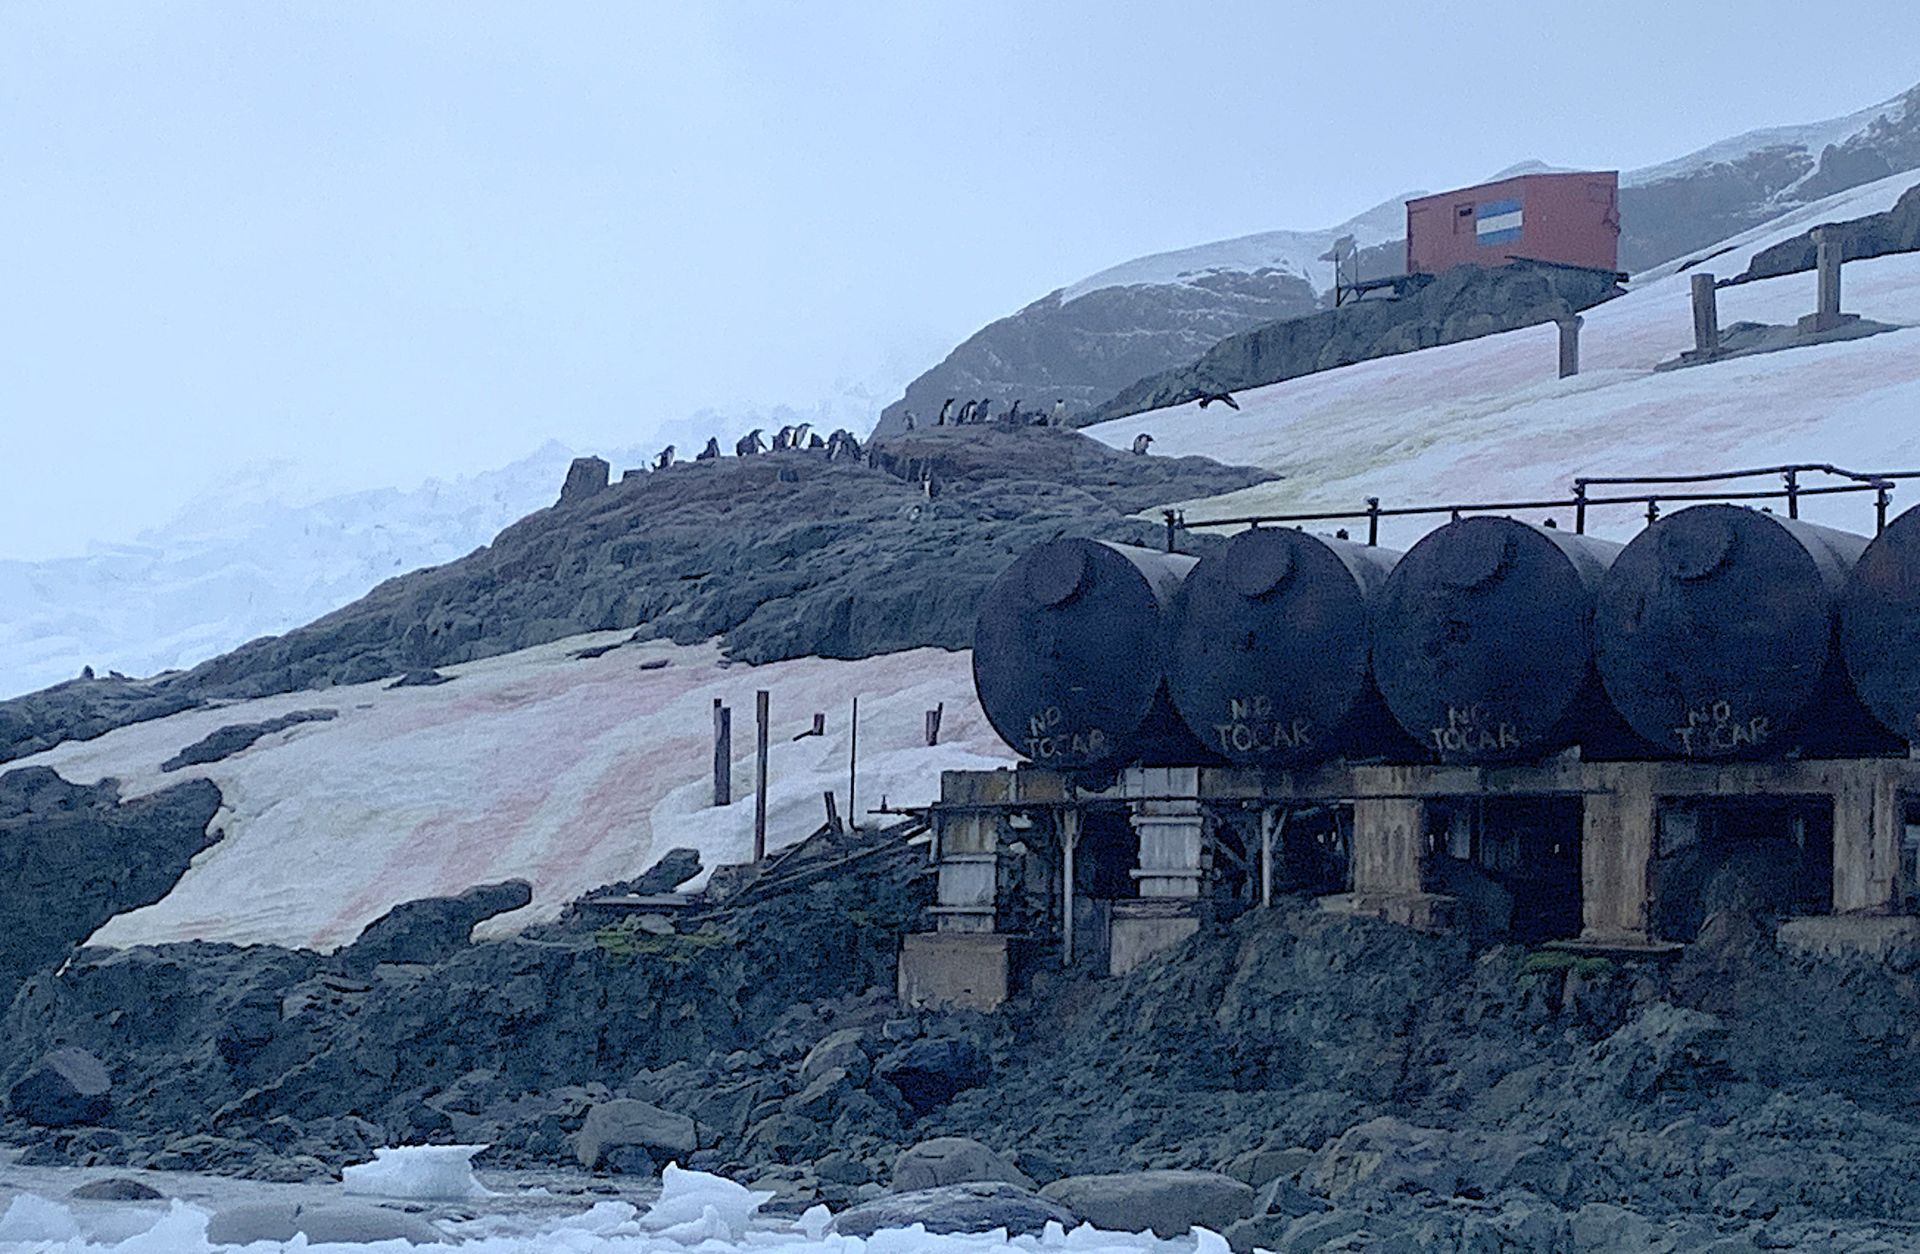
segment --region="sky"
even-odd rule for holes
[[[1405,190],[1465,184],[1523,159],[1631,170],[1745,130],[1848,114],[1920,82],[1920,4],[1846,3],[1822,25],[1872,40],[1802,38],[1812,6],[1797,3],[1430,4],[959,2],[617,4],[114,2],[0,0],[0,559],[62,556],[130,537],[207,492],[398,486],[500,466],[554,437],[581,449],[634,445],[697,428],[730,438],[777,405],[854,426],[981,325],[1084,275],[1144,254],[1265,230],[1330,226]]]

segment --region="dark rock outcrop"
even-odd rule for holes
[[[1198,275],[1184,282],[1106,287],[1066,301],[1059,290],[979,330],[906,388],[904,397],[884,410],[875,433],[892,436],[904,431],[904,414],[911,409],[920,429],[933,424],[946,397],[956,397],[955,410],[967,400],[990,399],[993,414],[1003,413],[1018,399],[1024,411],[1049,416],[1056,400],[1065,400],[1070,422],[1134,380],[1192,360],[1225,336],[1278,319],[1311,312],[1319,307],[1318,294],[1306,280],[1278,269],[1229,271]]]
[[[1670,173],[1659,167],[1626,178],[1620,192],[1622,268],[1637,272],[1703,249],[1800,206],[1920,166],[1920,88],[1910,89],[1886,112],[1840,142],[1815,150],[1797,137],[1784,133],[1768,143],[1764,135],[1739,155],[1722,160],[1703,154],[1674,163]]]
[[[175,675],[144,681],[114,676],[69,681],[32,693],[0,702],[0,763],[27,756],[67,740],[88,740],[123,725],[164,717],[203,704],[204,699],[175,682]]]
[[[303,723],[333,720],[339,712],[331,707],[294,711],[272,719],[246,724],[229,724],[218,729],[183,749],[161,764],[162,772],[172,772],[191,766],[223,760],[247,749],[264,737]]]
[[[82,1049],[64,1048],[50,1052],[8,1090],[9,1113],[39,1127],[60,1127],[98,1123],[106,1118],[111,1108],[111,1080],[100,1060]]]
[[[114,915],[157,901],[171,889],[194,856],[214,843],[206,830],[222,802],[217,786],[197,779],[123,805],[115,780],[88,787],[69,783],[49,767],[29,767],[0,774],[0,917],[33,923],[0,930],[0,997],[10,998],[18,982],[32,972],[55,963]]]
[[[920,646],[967,647],[980,594],[1013,555],[1039,540],[1066,533],[1154,543],[1158,532],[1129,515],[1160,503],[1229,491],[1270,476],[1201,459],[1135,458],[1065,430],[971,428],[921,432],[879,445],[873,466],[803,454],[717,459],[632,478],[577,503],[538,512],[506,529],[491,546],[450,564],[402,576],[305,628],[250,644],[196,668],[175,682],[198,697],[243,697],[368,680],[505,653],[582,632],[634,628],[640,637],[695,642],[724,634],[732,657],[755,662],[814,655],[849,659]],[[919,474],[933,474],[932,499]]]
[[[609,462],[596,456],[585,456],[574,459],[570,465],[559,498],[561,504],[577,503],[603,490],[608,486],[610,478]]]
[[[1823,225],[1820,229],[1840,242],[1843,260],[1850,261],[1920,250],[1920,180],[1888,211]],[[1724,286],[1813,270],[1817,262],[1817,246],[1811,230],[1755,253],[1744,271],[1725,282]]]
[[[336,958],[347,971],[366,972],[381,963],[440,963],[470,943],[473,926],[495,915],[525,907],[532,899],[531,885],[525,880],[515,879],[497,883],[477,886],[453,897],[423,898],[401,903],[367,925],[352,944],[341,950]]]
[[[1558,319],[1616,296],[1621,291],[1606,273],[1559,267],[1516,265],[1497,268],[1456,267],[1394,300],[1363,300],[1307,317],[1273,323],[1224,339],[1193,364],[1141,379],[1086,415],[1085,422],[1098,422],[1194,401],[1205,395],[1257,387],[1366,360],[1438,346]]]

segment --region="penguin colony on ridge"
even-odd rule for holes
[[[863,447],[850,430],[838,429],[823,440],[808,422],[784,427],[777,433],[770,450],[760,428],[753,429],[736,441],[734,448],[737,459],[773,452],[804,452],[823,453],[828,461],[857,460],[863,456]],[[676,465],[676,447],[668,444],[653,460],[649,468],[656,472]],[[723,456],[717,437],[709,437],[703,450],[694,457],[695,462],[715,461]]]

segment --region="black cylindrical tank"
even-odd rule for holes
[[[1197,564],[1174,599],[1169,636],[1168,679],[1171,699],[1187,726],[1206,748],[1237,765],[1300,766],[1340,753],[1363,754],[1378,747],[1380,703],[1370,678],[1370,605],[1400,555],[1393,551],[1283,528],[1245,530]]]
[[[1043,543],[1019,557],[988,590],[976,623],[973,658],[976,692],[990,724],[1014,750],[1038,765],[1074,771],[1103,769],[1139,760],[1162,764],[1210,760],[1179,722],[1165,694],[1165,612],[1196,558],[1083,539],[1063,539]]]
[[[1603,580],[1595,616],[1596,663],[1608,697],[1632,729],[1658,751],[1693,758],[1758,757],[1860,733],[1864,714],[1811,716],[1816,709],[1833,710],[1837,696],[1849,699],[1836,648],[1837,605],[1847,575],[1868,544],[1868,538],[1735,505],[1710,504],[1684,508],[1652,524],[1627,546]]]
[[[1883,726],[1912,745],[1920,745],[1920,506],[1901,513],[1867,546],[1848,577],[1841,600],[1841,639],[1844,662],[1860,699]]]
[[[1373,644],[1375,678],[1393,716],[1428,754],[1444,762],[1473,764],[1536,759],[1568,745],[1588,726],[1612,722],[1592,676],[1592,610],[1599,579],[1622,546],[1502,517],[1478,516],[1449,523],[1421,539],[1394,568],[1376,606]]]

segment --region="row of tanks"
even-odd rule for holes
[[[1082,539],[1051,540],[1021,555],[987,592],[976,627],[973,661],[977,695],[994,729],[1022,756],[1041,766],[1090,773],[1133,763],[1300,768],[1337,758],[1481,765],[1533,762],[1576,744],[1587,757],[1728,759],[1897,753],[1920,741],[1920,507],[1899,516],[1875,539],[1740,506],[1707,503],[1670,513],[1624,545],[1501,516],[1470,516],[1437,528],[1404,553],[1289,528],[1253,527],[1202,558]]]

